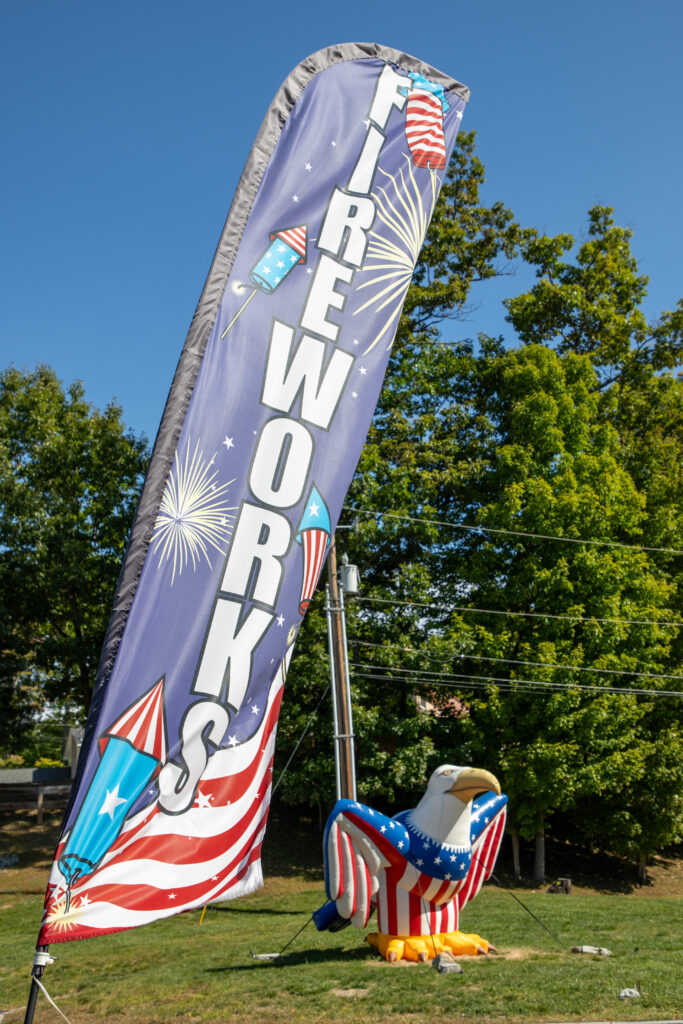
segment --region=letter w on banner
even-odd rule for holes
[[[318,52],[295,68],[273,101],[243,172],[169,395],[119,583],[72,797],[50,876],[39,942],[44,944],[126,929],[214,901],[246,894],[262,884],[260,852],[268,812],[275,731],[285,678],[296,635],[309,603],[375,408],[404,297],[435,203],[468,95],[467,88],[407,55],[372,44],[346,44]]]

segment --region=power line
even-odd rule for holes
[[[466,681],[477,681],[479,685],[502,684],[501,689],[516,690],[521,683],[521,689],[543,689],[555,692],[574,690],[590,692],[656,697],[683,697],[683,691],[650,690],[633,687],[616,687],[522,679],[512,679],[504,677],[484,676],[461,673],[440,673],[382,665],[376,666],[372,664],[352,662],[350,668],[372,671],[353,673],[361,678],[375,679],[379,681],[397,681],[395,676],[379,675],[379,672],[388,672],[401,673],[403,677],[400,681],[417,685],[466,688]],[[411,677],[411,673],[424,677],[431,677],[420,680]],[[453,680],[449,682],[442,682],[443,679]]]
[[[683,675],[676,675],[661,673],[653,673],[624,669],[605,669],[556,663],[541,663],[533,661],[486,656],[474,653],[446,652],[449,657],[492,662],[547,668],[615,675],[622,675],[656,679],[662,679],[683,680]],[[442,663],[443,659],[428,655],[422,650],[401,645],[388,643],[380,644],[353,638],[353,644],[372,648],[384,649],[391,648],[407,652],[418,654],[429,661]]]
[[[428,518],[415,517],[402,514],[386,512],[380,512],[344,505],[345,509],[349,512],[384,518],[390,518],[433,525],[445,526],[454,529],[476,532],[485,532],[497,534],[556,541],[568,543],[613,547],[634,550],[664,553],[679,555],[683,554],[683,549],[648,546],[593,539],[582,539],[534,533],[525,531],[511,530],[480,525],[471,525]]]
[[[588,623],[590,622],[620,624],[662,626],[680,628],[681,623],[672,621],[642,620],[611,618],[585,617],[545,612],[523,612],[504,610],[496,610],[454,605],[442,605],[435,603],[424,603],[405,601],[395,599],[368,597],[357,597],[357,601],[406,607],[427,608],[439,611],[451,612],[456,611],[525,618],[529,617]]]

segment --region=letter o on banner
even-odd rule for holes
[[[261,432],[250,474],[250,486],[254,496],[265,504],[282,508],[292,507],[300,501],[305,487],[313,452],[313,439],[304,425],[289,418],[277,418],[268,421]]]

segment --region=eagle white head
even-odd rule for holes
[[[492,773],[486,770],[445,764],[437,768],[430,777],[425,794],[410,815],[412,823],[423,832],[439,842],[461,847],[470,847],[470,825],[471,801],[479,793],[490,791],[500,795],[501,789],[499,782]]]

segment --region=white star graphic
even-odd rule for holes
[[[176,898],[176,894],[174,893],[170,893],[168,896],[169,899],[173,900]]]
[[[385,825],[382,825],[380,831],[383,833],[387,832],[385,831],[387,830]]]
[[[464,870],[466,866],[466,863],[464,862],[463,861],[460,865],[461,870]]]
[[[402,840],[401,839],[398,843],[398,848],[401,849],[404,845],[404,841]]]
[[[309,276],[310,275],[313,273],[312,268],[307,268],[306,272]]]
[[[353,340],[353,344],[356,345],[360,344],[359,343],[359,339],[355,338]]]
[[[331,146],[334,147],[336,147],[337,144],[335,140],[332,140],[331,142]]]
[[[359,371],[361,375],[365,376],[367,373],[367,368],[365,367],[360,367]]]
[[[197,801],[199,809],[205,809],[209,807],[213,798],[211,795],[199,792],[197,795]]]
[[[389,822],[389,827],[393,829],[394,827],[395,829],[395,823],[392,821]]]
[[[357,399],[358,395],[359,394],[355,391],[352,392],[352,397],[353,399]]]
[[[319,505],[315,504],[316,503],[311,503],[308,510],[310,515],[313,516],[318,517],[319,513]]]
[[[260,709],[259,709],[257,705],[256,704],[252,706],[251,710],[252,714],[258,714]]]
[[[279,627],[283,627],[284,623],[284,617],[281,613],[277,618],[277,622]]]
[[[305,167],[306,171],[309,171],[309,173],[312,169],[312,165],[309,163],[311,162],[306,162]]]
[[[416,861],[416,865],[420,867],[422,866],[424,862],[423,859],[419,858]]]
[[[299,201],[299,197],[298,195],[294,195],[292,196],[292,200],[294,203],[298,203]]]
[[[439,864],[441,863],[441,859],[440,857],[436,857],[435,860],[435,864]]]
[[[79,906],[82,907],[80,908],[89,906],[91,901],[90,900],[87,894],[86,894],[81,898]]]
[[[237,738],[234,734],[233,736],[230,736],[229,741],[228,740],[230,746],[234,747],[236,746],[238,742]]]
[[[119,784],[111,791],[107,788],[107,795],[97,815],[108,814],[113,822],[114,812],[118,806],[127,802],[125,798],[120,798],[118,794],[119,788]]]

